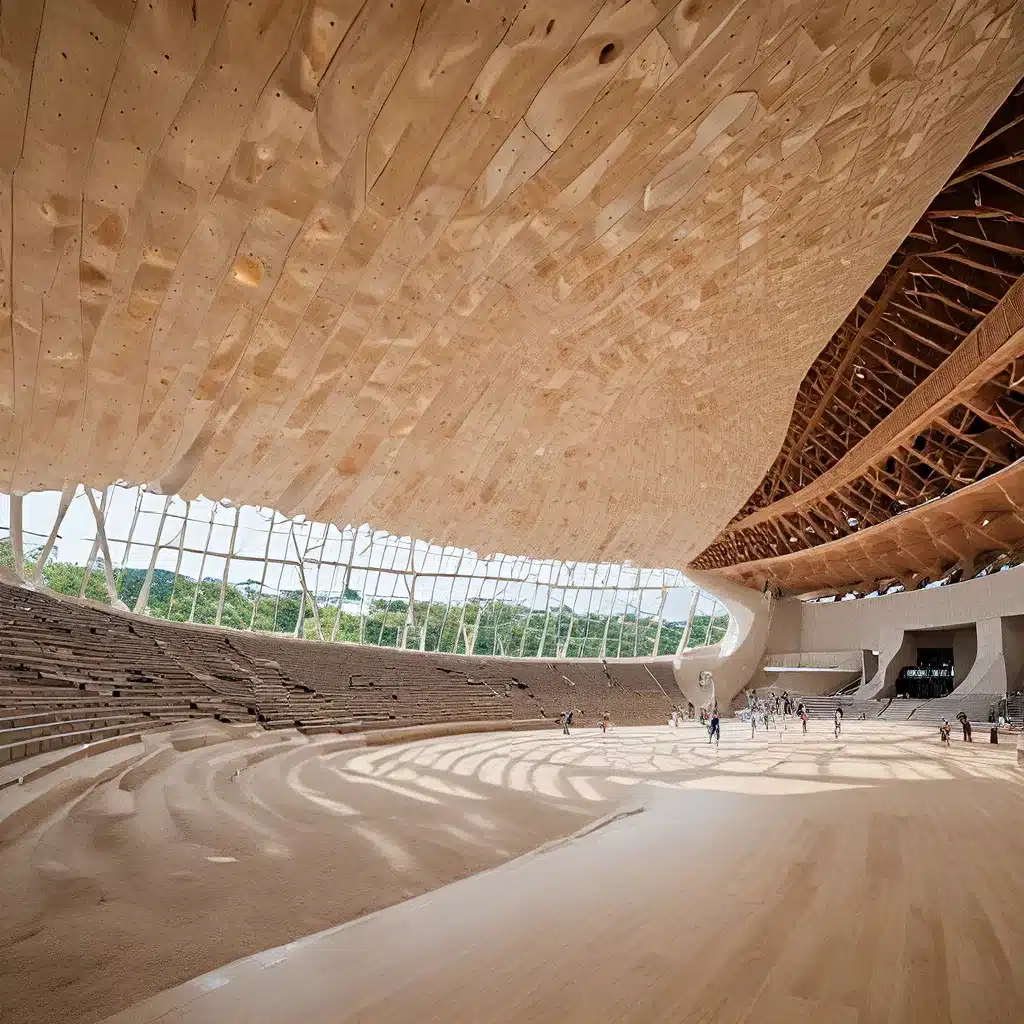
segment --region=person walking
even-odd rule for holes
[[[970,719],[962,709],[956,716],[957,720],[962,724],[963,738],[963,742],[972,742],[972,729]]]
[[[562,713],[561,720],[563,735],[570,735],[569,725],[572,717],[570,710]]]
[[[834,712],[834,730],[835,738],[838,739],[841,734],[843,714],[841,706],[837,706]]]
[[[711,714],[709,730],[709,744],[713,741],[716,747],[718,747],[720,738],[720,721],[717,707],[715,707]]]

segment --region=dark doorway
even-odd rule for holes
[[[925,648],[919,647],[917,651],[917,665],[902,668],[896,683],[896,695],[900,697],[927,699],[947,696],[954,688],[954,661],[952,648]]]

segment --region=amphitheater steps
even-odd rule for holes
[[[810,719],[833,719],[837,707],[841,707],[845,718],[849,720],[858,720],[863,716],[868,719],[881,717],[888,706],[889,701],[859,701],[843,696],[805,697],[797,696],[795,700],[804,704]]]
[[[898,698],[892,700],[879,717],[886,721],[907,721],[922,707],[929,702],[925,700]]]
[[[956,715],[961,711],[965,712],[972,725],[987,724],[989,711],[1000,699],[1002,695],[992,694],[969,694],[963,697],[948,697],[929,700],[916,709],[907,720],[912,724],[932,725],[936,727],[943,721],[947,719],[956,725]]]
[[[10,745],[27,740],[38,739],[86,730],[96,730],[131,724],[139,720],[134,716],[108,714],[82,717],[60,718],[46,722],[35,722],[18,726],[10,726],[0,723],[0,746]]]
[[[664,721],[673,704],[661,690],[671,685],[671,665],[629,663],[615,667],[615,683],[602,662],[517,661],[513,659],[470,657],[342,644],[331,644],[126,617],[32,591],[0,585],[0,632],[0,718],[58,713],[65,719],[105,721],[124,716],[184,719],[208,716],[227,723],[258,724],[271,730],[299,727],[353,730],[450,721],[531,719],[573,707],[581,724],[608,711],[619,724],[647,724]]]
[[[179,719],[134,719],[124,723],[102,727],[81,729],[71,732],[59,732],[40,737],[20,740],[0,745],[0,765],[63,748],[76,746],[164,727],[175,724]]]

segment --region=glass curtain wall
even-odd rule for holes
[[[354,642],[394,648],[509,657],[623,658],[659,656],[720,641],[729,622],[725,609],[676,570],[534,559],[504,554],[478,555],[470,551],[392,535],[364,525],[339,527],[256,507],[164,496],[140,487],[117,485],[91,492],[80,486],[64,491],[0,497],[0,564],[28,581],[60,593],[124,607],[156,618],[294,636],[322,642]]]

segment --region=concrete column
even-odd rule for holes
[[[730,615],[729,627],[720,643],[679,652],[673,661],[674,676],[680,691],[696,708],[708,700],[708,694],[700,689],[697,681],[701,671],[708,670],[713,674],[719,708],[726,714],[732,698],[755,678],[766,648],[774,603],[773,597],[760,591],[741,586],[712,573],[687,572],[693,583],[721,603]]]
[[[1007,693],[1007,670],[1004,653],[1003,621],[1001,617],[979,619],[976,624],[977,640],[977,653],[971,670],[954,692],[956,696],[962,696],[969,693],[1002,695]]]
[[[862,685],[872,678],[877,673],[879,662],[879,657],[873,650],[867,649],[862,649],[861,653],[862,673],[861,681]]]
[[[888,631],[883,639],[876,672],[856,693],[857,699],[886,699],[894,695],[895,683],[902,668],[915,665],[917,658],[917,647],[915,639],[909,631],[899,629]]]
[[[1003,651],[1007,684],[1007,694],[1019,693],[1024,686],[1024,615],[1002,617]]]
[[[1018,767],[1024,769],[1024,733],[1020,733],[1017,738],[1017,759]]]

